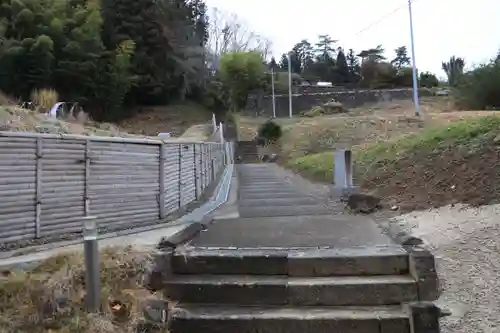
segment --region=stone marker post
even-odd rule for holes
[[[352,152],[349,150],[340,149],[335,151],[334,156],[334,168],[333,173],[334,177],[333,182],[334,182],[333,187],[335,194],[343,196],[348,195],[353,192],[354,188],[353,183],[353,173]]]

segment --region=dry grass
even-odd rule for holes
[[[491,111],[453,111],[453,101],[445,97],[423,98],[421,104],[421,117],[414,117],[413,101],[384,102],[350,110],[348,113],[330,116],[322,116],[310,118],[276,119],[278,123],[282,126],[284,134],[281,140],[281,157],[285,162],[304,156],[338,148],[349,148],[355,146],[389,140],[404,135],[421,132],[426,128],[441,124],[449,123],[473,116],[492,115]],[[253,139],[257,132],[258,126],[268,119],[260,118],[237,117],[237,121],[241,139],[246,140]]]
[[[125,132],[115,125],[107,123],[99,123],[91,121],[82,122],[75,119],[73,122],[70,118],[66,121],[58,119],[48,119],[44,114],[14,106],[0,106],[0,130],[6,131],[23,132],[35,132],[61,134],[90,135],[116,137],[132,137],[133,135]]]
[[[167,117],[172,121],[162,121],[152,116],[150,117],[146,114],[140,114],[136,120],[130,119],[120,124],[121,126],[109,123],[101,123],[86,119],[74,119],[71,117],[65,120],[57,119],[48,119],[45,114],[18,107],[13,103],[7,104],[8,100],[4,100],[4,104],[0,99],[0,131],[27,132],[34,132],[60,134],[70,134],[88,136],[123,137],[157,139],[157,132],[170,132],[175,136],[184,133],[181,139],[184,141],[199,141],[207,139],[206,130],[207,124],[205,111],[198,118],[193,115],[187,119],[183,119],[181,114],[171,114]],[[204,125],[195,125],[191,128],[189,128],[198,121]],[[201,110],[192,110],[193,113],[200,114]],[[175,137],[164,141],[178,141]],[[181,118],[175,121],[175,117]]]
[[[134,116],[118,123],[118,126],[127,132],[139,135],[154,136],[161,132],[169,132],[174,136],[180,136],[188,130],[192,125],[208,124],[212,118],[212,113],[198,104],[185,102],[187,103],[165,106],[151,107],[136,111],[139,112]]]
[[[56,104],[59,100],[59,96],[57,92],[53,89],[36,89],[31,92],[31,101],[35,104],[37,108],[37,112],[48,112],[52,106]]]
[[[150,254],[129,248],[109,248],[101,250],[101,288],[103,308],[101,314],[89,314],[84,311],[85,279],[84,259],[80,253],[67,254],[51,257],[30,270],[6,272],[0,278],[0,332],[5,333],[37,332],[84,333],[122,333],[135,332],[137,324],[142,320],[142,305],[146,299],[154,297],[141,286],[143,275],[150,258]]]
[[[333,149],[346,148],[353,150],[355,163],[355,183],[383,198],[386,203],[400,207],[400,211],[437,207],[457,202],[478,205],[500,202],[500,153],[500,111],[454,111],[450,100],[438,98],[423,99],[421,117],[415,117],[411,101],[403,101],[396,103],[383,103],[351,111],[342,115],[278,120],[283,126],[284,134],[280,141],[280,162],[303,176],[316,181],[332,183]],[[238,118],[241,129],[248,134],[257,129],[262,120]]]

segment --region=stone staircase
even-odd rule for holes
[[[193,247],[175,251],[171,259],[171,273],[164,281],[164,295],[177,304],[170,314],[170,333],[177,333],[333,333],[438,333],[440,312],[432,303],[424,302],[438,298],[432,255],[421,249],[413,253],[395,245],[386,246],[349,248],[286,248],[250,249]]]
[[[239,191],[238,202],[240,217],[216,220],[186,246],[164,250],[160,254],[156,271],[161,273],[156,288],[174,305],[169,314],[169,333],[439,333],[439,319],[442,315],[441,310],[432,303],[440,294],[433,255],[420,245],[404,246],[394,244],[385,236],[380,234],[377,227],[368,218],[340,215],[336,216],[316,199],[301,192],[299,187],[282,178],[273,166],[268,164],[238,165]]]
[[[256,163],[260,162],[258,154],[258,146],[256,141],[238,141],[236,148],[235,159],[237,164],[248,163]]]

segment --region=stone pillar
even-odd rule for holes
[[[143,282],[143,286],[150,291],[155,292],[164,289],[164,282],[167,277],[171,276],[172,272],[171,267],[171,260],[174,252],[174,248],[169,248],[162,250],[158,250],[153,253],[152,263],[148,266],[144,276]]]
[[[442,312],[441,309],[431,302],[416,302],[405,305],[410,316],[410,333],[440,333],[440,327],[439,320],[442,316]]]
[[[438,299],[441,293],[438,275],[436,271],[434,255],[423,246],[421,245],[414,246],[404,246],[409,255],[409,271],[412,277],[417,281],[418,289],[418,296],[420,301],[434,301]]]

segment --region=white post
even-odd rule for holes
[[[222,121],[219,125],[219,129],[220,141],[222,143],[224,143],[224,135],[223,125]]]
[[[288,65],[289,87],[289,118],[291,118],[293,117],[292,106],[292,79],[291,60],[291,53],[288,53]]]
[[[413,85],[413,96],[415,111],[415,116],[420,116],[420,108],[418,88],[417,70],[415,58],[414,34],[413,28],[412,5],[412,0],[408,0],[409,12],[410,29],[411,49],[412,63]]]
[[[217,129],[216,117],[214,113],[212,115],[212,123],[213,129],[213,133],[214,135]]]
[[[275,91],[275,87],[274,72],[274,68],[271,68],[272,82],[272,102],[273,114],[273,118],[276,118],[276,108]]]

